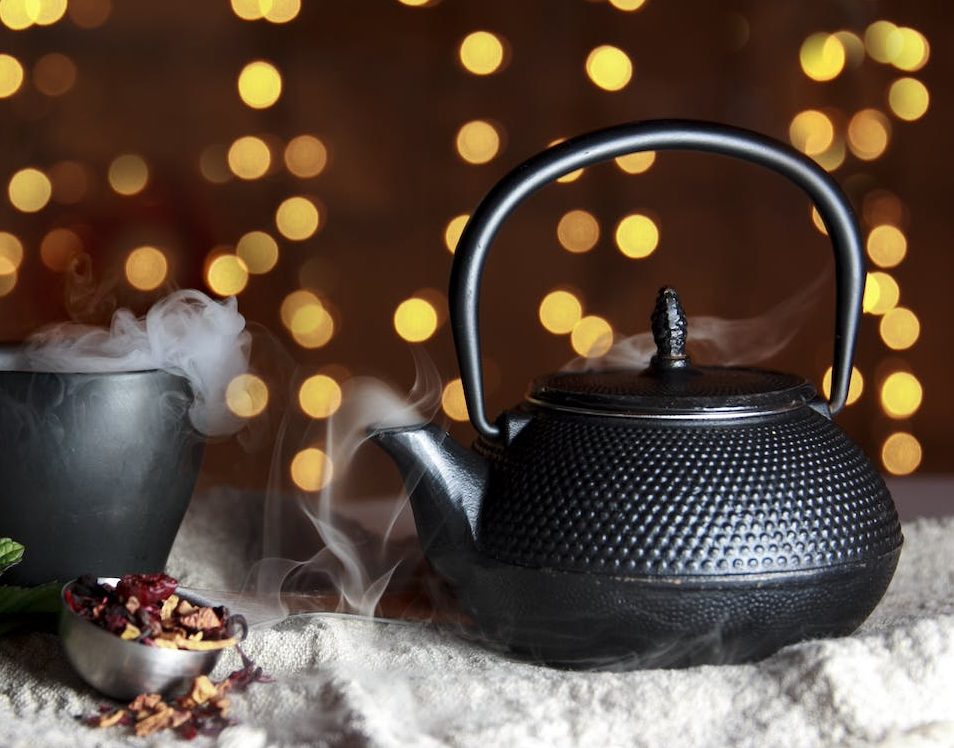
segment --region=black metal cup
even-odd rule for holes
[[[162,370],[107,374],[0,371],[0,536],[9,536],[26,546],[23,562],[4,573],[2,583],[26,585],[68,580],[83,574],[106,575],[162,571],[191,496],[203,454],[204,440],[192,427],[187,413],[194,399],[188,380]]]

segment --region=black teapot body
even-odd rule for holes
[[[495,187],[477,210],[459,242],[451,286],[452,317],[470,418],[479,435],[471,451],[460,447],[435,425],[378,430],[373,437],[395,458],[406,479],[421,540],[431,563],[454,587],[477,632],[490,644],[535,661],[570,667],[624,668],[737,662],[760,658],[803,638],[849,634],[870,614],[884,593],[896,567],[902,542],[899,520],[883,479],[862,452],[830,419],[845,403],[864,277],[862,248],[849,207],[837,187],[816,165],[784,146],[748,132],[702,123],[668,121],[626,125],[568,141],[520,166]],[[673,289],[661,290],[651,321],[658,351],[648,368],[557,373],[533,382],[525,402],[490,423],[484,415],[477,320],[480,269],[496,229],[518,202],[539,186],[579,167],[634,150],[684,147],[728,153],[769,166],[798,182],[815,199],[835,245],[838,295],[832,403],[820,400],[813,386],[798,376],[755,369],[694,366],[685,349],[688,323]]]

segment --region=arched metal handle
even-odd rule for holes
[[[456,248],[450,283],[450,314],[467,407],[472,425],[486,439],[497,440],[501,430],[488,420],[484,405],[479,328],[479,296],[482,271],[491,243],[504,220],[527,197],[545,184],[578,169],[626,154],[643,151],[684,149],[724,154],[765,166],[797,183],[815,203],[834,245],[836,266],[836,318],[831,399],[829,403],[832,414],[839,412],[846,402],[864,289],[865,265],[862,243],[850,203],[832,178],[814,162],[781,142],[746,130],[707,122],[684,120],[659,120],[618,125],[567,140],[533,157],[514,169],[493,187],[470,217]]]

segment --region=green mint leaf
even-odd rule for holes
[[[0,573],[20,562],[24,553],[24,546],[16,542],[9,538],[0,538]]]

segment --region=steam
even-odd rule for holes
[[[245,587],[284,615],[289,611],[279,595],[283,588],[314,590],[318,578],[336,591],[333,606],[324,601],[323,607],[367,617],[375,616],[384,593],[399,567],[420,559],[421,553],[413,533],[403,545],[396,540],[398,525],[410,512],[406,493],[368,499],[355,496],[351,488],[356,475],[355,460],[372,427],[401,427],[427,422],[438,409],[442,382],[431,360],[415,350],[416,382],[407,396],[399,395],[394,389],[376,378],[357,377],[344,384],[341,408],[316,432],[308,428],[300,439],[291,438],[297,416],[287,413],[277,442],[266,507],[264,557],[254,568]],[[285,487],[285,471],[274,468],[289,462],[283,456],[290,449],[319,442],[333,463],[336,480],[316,495],[297,490],[291,500]],[[280,537],[282,526],[299,518],[288,513],[290,503],[295,513],[308,520],[319,538],[321,549],[305,561],[288,559]],[[366,526],[368,522],[349,517],[359,505],[374,507],[373,529]]]
[[[688,317],[688,345],[690,352],[703,360],[725,366],[754,365],[770,359],[786,347],[799,329],[799,323],[807,310],[814,306],[831,273],[828,268],[810,284],[758,317],[732,320],[708,316]],[[645,332],[617,341],[605,355],[597,359],[576,358],[563,368],[574,371],[600,369],[629,368],[640,369],[647,366],[656,349],[651,332]]]
[[[225,390],[233,378],[247,371],[251,341],[234,297],[218,302],[196,290],[181,290],[172,293],[155,303],[144,317],[138,319],[128,308],[116,311],[108,328],[72,323],[61,323],[43,329],[32,335],[22,348],[5,352],[0,358],[0,369],[40,372],[89,373],[113,373],[160,369],[188,379],[195,395],[189,414],[191,422],[197,430],[210,437],[237,432],[245,424],[226,407]]]

